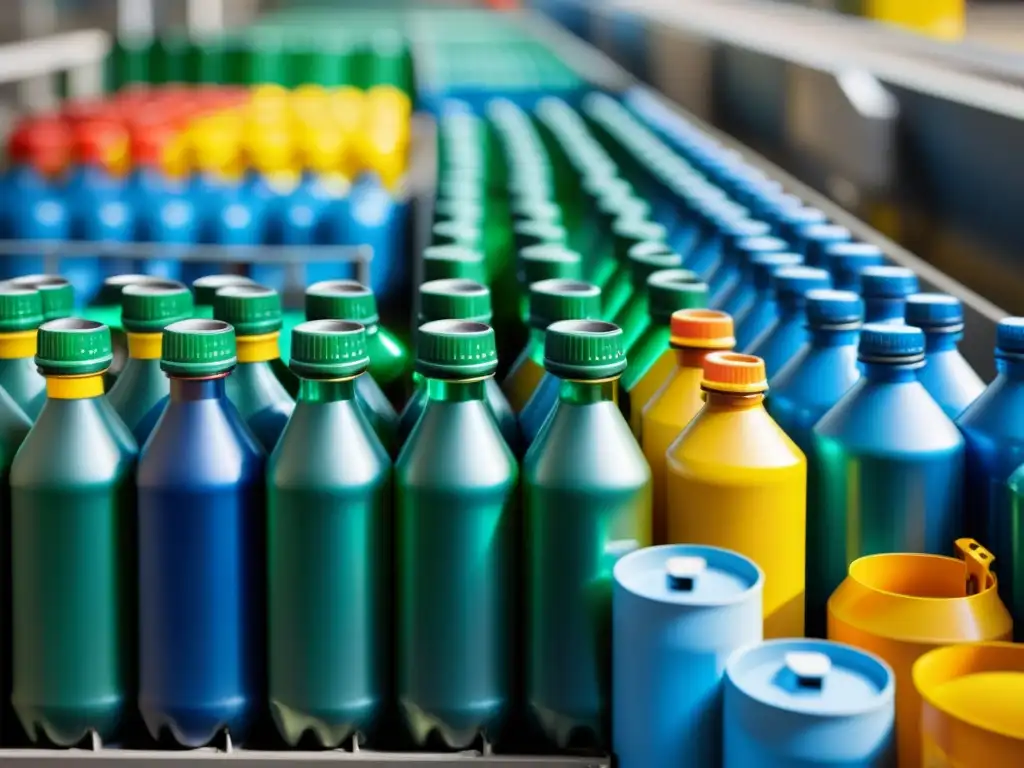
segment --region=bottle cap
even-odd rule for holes
[[[706,284],[702,282],[697,274],[688,270],[678,269],[656,271],[647,280],[648,296],[648,312],[651,319],[659,325],[668,325],[672,314],[681,309],[695,309],[707,307],[708,289]]]
[[[108,369],[113,359],[110,331],[106,325],[92,321],[69,317],[48,321],[38,328],[36,365],[44,375],[77,376],[100,373]]]
[[[798,254],[790,253],[757,253],[752,255],[751,260],[753,271],[754,285],[756,289],[765,290],[773,286],[773,276],[780,268],[802,265],[803,257]]]
[[[334,319],[321,319],[301,323],[293,328],[292,335],[290,368],[298,377],[310,379],[338,379],[356,376],[366,371],[369,365],[365,327],[358,322]]]
[[[215,376],[229,372],[236,364],[236,345],[234,328],[229,324],[219,320],[197,319],[187,319],[170,324],[164,328],[162,340],[161,368],[167,375],[199,378]]]
[[[419,319],[421,323],[445,319],[469,320],[480,323],[490,323],[492,311],[490,290],[484,285],[474,281],[462,279],[448,279],[425,282],[419,287],[420,303]]]
[[[680,268],[682,264],[682,259],[680,255],[672,251],[665,243],[648,241],[634,245],[629,251],[628,256],[632,282],[635,288],[644,288],[650,276],[656,272]]]
[[[864,310],[863,303],[859,295],[851,291],[844,291],[828,289],[812,289],[806,293],[806,311],[809,328],[827,328],[841,326],[856,326],[863,321]]]
[[[617,325],[599,320],[585,319],[555,321],[546,328],[544,350],[544,367],[550,373],[562,379],[600,380],[619,376],[625,369],[627,361],[623,341],[623,332]]]
[[[220,274],[203,276],[193,281],[192,288],[194,295],[194,303],[198,306],[212,306],[214,302],[214,296],[220,289],[229,286],[256,285],[255,281],[243,276],[230,274]]]
[[[881,362],[895,364],[920,362],[924,359],[925,342],[922,330],[913,326],[869,323],[862,326],[858,348],[858,358],[863,362]]]
[[[129,150],[129,137],[125,128],[120,124],[110,121],[94,121],[80,124],[74,128],[74,157],[79,164],[99,164],[111,171],[118,172],[124,169]]]
[[[44,320],[51,320],[70,316],[74,306],[74,290],[69,280],[57,275],[37,274],[14,278],[7,282],[14,286],[38,290],[41,296]]]
[[[9,284],[0,285],[0,333],[14,333],[37,329],[44,321],[42,297],[38,290],[26,287],[22,288]]]
[[[788,242],[777,237],[765,236],[758,236],[739,239],[732,247],[741,263],[748,262],[752,263],[755,256],[761,254],[784,253],[789,247]]]
[[[1008,317],[999,321],[997,325],[996,346],[996,355],[999,357],[1024,354],[1024,317]]]
[[[153,333],[162,331],[164,327],[174,322],[189,318],[193,313],[192,294],[184,284],[168,280],[155,280],[125,286],[121,294],[122,324],[127,331],[139,333]]]
[[[894,266],[868,266],[860,273],[861,289],[861,295],[865,298],[904,298],[918,291],[918,278],[910,269]]]
[[[934,332],[957,333],[964,329],[964,318],[961,302],[951,295],[939,293],[918,293],[908,297],[905,309],[905,320],[908,325],[920,328],[925,332]]]
[[[764,361],[759,357],[731,352],[714,352],[705,357],[703,371],[702,388],[716,391],[743,394],[755,394],[767,391],[768,386]]]
[[[531,327],[541,330],[547,329],[552,323],[564,320],[597,318],[600,314],[601,289],[597,286],[580,280],[570,279],[548,279],[530,283],[529,291],[529,322]]]
[[[827,223],[815,223],[806,225],[800,228],[798,234],[798,239],[807,244],[806,253],[808,261],[816,265],[827,266],[824,262],[824,253],[827,246],[834,243],[851,241],[852,234],[847,228],[839,225]]]
[[[459,278],[484,282],[486,278],[486,271],[484,257],[478,250],[458,245],[436,245],[426,248],[423,255],[423,273],[424,281]]]
[[[481,230],[476,226],[463,221],[439,221],[434,223],[432,229],[433,245],[455,245],[470,248],[478,248],[482,243],[483,238]]]
[[[773,276],[776,292],[780,299],[788,299],[803,298],[809,290],[830,288],[831,282],[831,276],[826,270],[800,265],[795,266],[785,266],[778,269]]]
[[[520,282],[527,287],[536,281],[560,278],[571,279],[581,277],[581,258],[579,254],[561,245],[542,244],[530,246],[519,251],[518,264]]]
[[[559,225],[562,220],[562,208],[557,204],[548,200],[529,197],[517,200],[512,206],[513,218],[517,221],[530,221],[555,225]]]
[[[525,219],[516,222],[513,227],[514,238],[517,251],[536,245],[547,244],[565,245],[567,241],[567,232],[560,224],[529,219]]]
[[[884,264],[884,256],[880,248],[872,244],[855,242],[835,242],[825,245],[823,259],[826,267],[836,274],[853,276],[859,275],[864,268]]]
[[[656,223],[626,215],[619,218],[614,222],[612,230],[615,253],[619,261],[625,261],[631,249],[636,245],[647,241],[660,242],[665,242],[667,238],[667,231],[665,227]]]
[[[371,289],[354,280],[328,280],[315,283],[307,288],[305,294],[305,315],[307,320],[344,320],[358,323],[366,327],[372,327],[380,321],[375,296]]]
[[[687,309],[674,312],[671,317],[670,326],[670,343],[673,347],[686,348],[732,350],[735,345],[734,329],[732,317],[728,313],[705,309]]]
[[[798,239],[798,233],[804,228],[812,224],[827,224],[828,220],[825,214],[818,209],[804,206],[784,205],[775,211],[776,217],[786,239],[793,241]]]
[[[162,278],[141,274],[121,274],[105,278],[96,298],[95,303],[99,305],[112,306],[120,306],[123,289],[130,285],[155,282],[160,283],[167,282]]]
[[[452,319],[442,319],[425,323],[418,328],[417,337],[415,370],[427,378],[454,380],[472,379],[492,376],[498,367],[494,331],[489,325],[468,320]]]
[[[233,325],[237,336],[255,336],[279,331],[282,325],[282,310],[280,295],[273,289],[254,284],[246,285],[227,286],[217,291],[214,297],[214,318]]]

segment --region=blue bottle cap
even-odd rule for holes
[[[762,237],[767,239],[772,229],[768,223],[747,218],[741,218],[727,222],[723,228],[723,235],[732,242],[739,242],[746,239]]]
[[[787,206],[777,210],[776,215],[779,224],[785,231],[788,237],[792,237],[809,225],[816,224],[827,224],[828,220],[825,214],[817,208],[802,206]]]
[[[961,331],[964,326],[964,320],[961,302],[951,295],[938,293],[918,293],[908,297],[905,309],[905,320],[907,324],[921,329],[926,332],[938,332],[953,333]]]
[[[752,255],[751,260],[753,267],[753,280],[755,288],[762,290],[772,287],[772,276],[781,268],[800,265],[804,262],[802,255],[791,253],[761,253]]]
[[[919,327],[874,323],[869,323],[862,326],[858,349],[858,358],[865,362],[881,362],[895,364],[916,362],[923,360],[925,345],[924,335]]]
[[[839,225],[826,223],[818,223],[803,226],[799,231],[797,237],[806,244],[806,253],[808,261],[823,267],[827,267],[824,257],[824,251],[827,245],[838,242],[846,242],[852,238],[851,232],[845,227]]]
[[[831,242],[824,247],[824,259],[826,267],[841,274],[860,273],[865,267],[882,265],[884,261],[884,255],[880,248],[870,243],[850,242]]]
[[[801,265],[780,267],[774,274],[773,278],[777,295],[781,297],[803,297],[809,290],[829,288],[831,284],[831,275],[825,270]]]
[[[904,298],[918,291],[918,280],[916,275],[909,269],[900,266],[868,266],[860,273],[861,293],[865,298]]]
[[[750,596],[751,591],[763,591],[764,574],[752,560],[729,550],[701,545],[662,545],[636,550],[618,560],[613,571],[614,580],[622,588],[640,598],[655,602],[688,606],[721,606],[736,603]]]
[[[786,252],[790,245],[786,241],[776,237],[766,236],[757,236],[744,238],[738,241],[734,246],[737,252],[745,259],[750,259],[756,254],[781,253]]]
[[[1007,317],[998,322],[997,328],[996,349],[996,355],[1019,355],[1024,354],[1024,317]]]
[[[807,306],[806,311],[809,326],[813,328],[824,328],[851,325],[855,326],[863,321],[864,309],[862,300],[859,295],[853,292],[828,289],[814,289],[806,293]]]
[[[894,707],[895,682],[893,670],[877,656],[852,646],[825,640],[797,639],[777,639],[735,651],[728,660],[725,671],[727,684],[750,702],[771,710],[780,710],[813,716],[817,720],[823,717],[851,717]]]

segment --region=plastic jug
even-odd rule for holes
[[[809,338],[807,327],[806,296],[808,291],[827,288],[831,285],[828,271],[804,266],[790,266],[778,269],[773,275],[778,309],[777,317],[744,349],[745,353],[761,357],[765,362],[767,373],[770,379],[798,351]]]
[[[281,736],[294,748],[308,729],[323,748],[334,748],[354,733],[366,735],[375,726],[383,708],[388,665],[386,635],[389,624],[390,580],[387,535],[391,461],[356,398],[356,384],[370,365],[365,329],[356,322],[327,319],[305,322],[293,328],[291,367],[302,382],[297,404],[268,465],[267,543],[269,696],[271,711]]]
[[[623,349],[632,349],[649,326],[650,319],[648,281],[655,272],[681,268],[682,260],[679,255],[669,250],[665,244],[654,242],[639,243],[631,249],[628,255],[632,281],[632,295],[613,321],[623,329]],[[692,280],[699,281],[695,273]]]
[[[485,399],[485,381],[494,374],[497,360],[492,329],[485,324],[464,320],[440,320],[422,324],[418,331],[416,369],[427,381],[428,402],[400,454],[395,467],[397,594],[397,694],[402,716],[416,743],[422,745],[434,731],[449,748],[464,748],[481,734],[493,741],[508,716],[515,675],[513,660],[515,525],[513,518],[518,467]]]
[[[887,323],[904,324],[906,298],[918,292],[918,281],[916,275],[910,270],[902,267],[888,266],[869,266],[860,271],[860,291],[865,303],[865,322],[870,323]]]
[[[751,558],[764,570],[766,580],[764,596],[765,638],[803,636],[804,626],[806,490],[806,462],[803,454],[772,420],[762,404],[768,387],[761,359],[730,352],[714,352],[705,358],[702,384],[707,403],[667,450],[668,539],[670,543],[696,543],[727,548]]]
[[[738,349],[743,349],[748,346],[771,325],[778,319],[779,311],[774,280],[774,275],[779,269],[800,266],[803,261],[801,255],[786,252],[755,253],[751,256],[754,290],[753,299],[744,311],[741,307],[733,317]]]
[[[610,624],[611,574],[616,558],[608,554],[625,541],[635,548],[651,544],[651,470],[611,396],[626,363],[621,330],[616,325],[595,320],[561,320],[548,325],[544,345],[544,365],[549,374],[560,379],[558,404],[524,457],[522,475],[527,558],[526,571],[526,695],[531,717],[551,743],[562,750],[569,745],[571,736],[605,750],[610,744]],[[576,514],[565,516],[566,509],[576,509]]]
[[[834,287],[838,290],[860,291],[860,274],[869,266],[879,266],[884,264],[884,255],[878,247],[871,244],[855,242],[833,242],[824,247],[823,266],[831,272]]]
[[[134,518],[133,482],[137,453],[136,443],[103,394],[103,373],[112,359],[109,331],[103,324],[72,318],[53,320],[39,327],[36,363],[46,379],[46,402],[16,455],[11,470],[11,543],[13,655],[13,706],[30,740],[70,748],[94,731],[103,742],[115,739],[125,718],[132,683],[133,594],[132,543],[124,538]]]

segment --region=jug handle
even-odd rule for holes
[[[988,580],[991,565],[994,560],[994,556],[974,539],[968,538],[962,538],[955,541],[957,556],[965,562],[967,581],[967,595],[976,594],[983,590]]]

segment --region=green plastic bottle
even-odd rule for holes
[[[520,295],[520,319],[524,328],[529,328],[529,287],[535,282],[551,279],[569,279],[582,280],[582,260],[579,254],[562,245],[552,244],[537,244],[519,250],[517,256],[517,278]]]
[[[158,417],[156,410],[170,393],[169,380],[160,367],[161,348],[164,326],[193,316],[192,294],[185,285],[171,281],[164,281],[160,284],[144,283],[126,286],[120,294],[122,304],[121,321],[126,332],[128,353],[128,361],[108,395],[109,401],[133,435],[140,447],[144,444]]]
[[[486,271],[483,254],[478,251],[458,245],[429,246],[424,252],[422,263],[423,282],[445,279],[467,279],[482,283],[486,283]]]
[[[214,315],[213,307],[215,294],[222,288],[232,286],[247,286],[258,285],[253,280],[245,276],[230,274],[218,274],[199,277],[191,283],[194,296],[194,317],[212,319]]]
[[[681,268],[682,257],[670,249],[666,244],[658,242],[644,242],[631,247],[628,255],[632,284],[632,295],[613,321],[623,330],[623,347],[628,350],[634,345],[646,329],[649,322],[649,302],[647,282],[651,275],[658,271]],[[699,277],[693,273],[693,280],[698,281]]]
[[[488,288],[482,284],[466,280],[440,280],[420,285],[419,323],[448,319],[463,320],[487,324],[491,317],[491,294]],[[484,383],[484,398],[511,450],[516,454],[522,445],[515,415],[497,382],[490,375]],[[429,401],[426,382],[422,376],[414,374],[415,391],[400,416],[398,431],[399,444],[404,445]]]
[[[612,228],[612,236],[617,264],[616,271],[603,289],[602,297],[604,305],[603,312],[604,319],[609,320],[619,315],[626,305],[633,293],[633,272],[630,254],[636,245],[650,243],[665,243],[667,236],[667,229],[659,224],[629,215],[625,215],[616,220]]]
[[[513,576],[519,526],[515,515],[518,466],[485,400],[485,383],[495,374],[497,359],[493,330],[485,324],[463,320],[439,320],[418,327],[416,369],[426,380],[428,401],[396,463],[397,695],[403,718],[417,744],[423,745],[433,731],[451,748],[467,748],[482,732],[493,744],[508,716],[516,672],[513,661],[517,592]]]
[[[365,328],[358,323],[341,320],[314,320],[293,328],[291,368],[302,381],[297,404],[268,465],[269,696],[271,711],[280,734],[294,748],[308,729],[324,748],[334,748],[354,733],[365,735],[374,728],[385,701],[386,671],[390,663],[387,635],[390,614],[389,489],[392,468],[389,456],[356,399],[356,382],[365,375],[369,362]]]
[[[37,329],[43,322],[42,297],[39,291],[32,288],[20,288],[9,283],[0,286],[0,387],[26,416],[32,420],[37,417],[45,401],[45,380],[35,366]]]
[[[136,442],[103,394],[103,374],[113,358],[109,329],[101,324],[72,317],[48,322],[39,328],[36,362],[46,379],[47,401],[18,452],[11,467],[13,666],[13,706],[29,739],[67,747],[77,744],[92,730],[106,743],[114,739],[129,707],[134,674],[133,647],[135,602],[133,565],[134,472],[137,454]]]
[[[281,297],[275,290],[254,284],[229,286],[219,289],[214,296],[214,318],[230,324],[235,328],[237,347],[237,365],[226,381],[226,393],[261,444],[268,453],[272,451],[294,407],[294,400],[280,381],[272,364],[276,360],[280,360],[279,336],[282,323]]]
[[[42,297],[43,316],[45,321],[62,318],[70,317],[74,308],[75,297],[73,287],[67,279],[58,275],[38,274],[14,278],[7,282],[12,285],[23,288],[31,288],[39,291]]]

